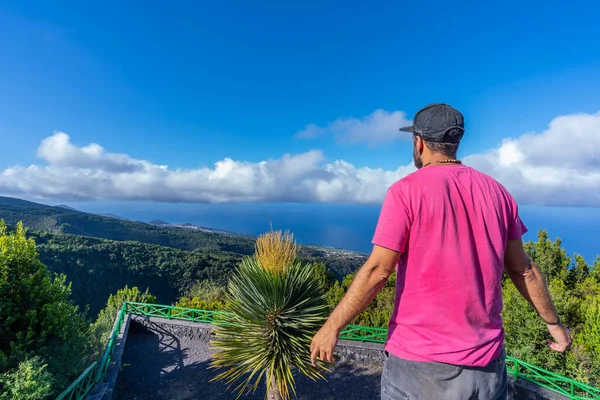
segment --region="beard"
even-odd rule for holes
[[[416,168],[419,169],[423,167],[423,163],[421,155],[418,153],[415,145],[413,145],[413,161]]]

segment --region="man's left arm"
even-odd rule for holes
[[[345,296],[334,310],[324,325],[313,338],[311,346],[311,362],[315,366],[317,357],[324,361],[333,362],[333,352],[337,343],[340,332],[362,312],[366,309],[383,287],[391,274],[394,270],[400,256],[399,252],[375,245],[369,258],[359,271]]]

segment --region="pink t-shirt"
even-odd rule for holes
[[[395,306],[390,322],[386,350],[397,357],[415,361],[434,361],[458,365],[484,366],[500,355],[503,347],[504,333],[500,314],[502,310],[501,281],[507,240],[519,239],[527,230],[519,217],[517,204],[505,188],[492,178],[467,166],[460,165],[426,166],[390,186],[385,198],[372,244],[403,253],[397,267],[397,280]]]

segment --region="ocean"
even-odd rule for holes
[[[134,220],[148,222],[156,219],[171,223],[190,223],[210,228],[252,235],[258,235],[269,230],[271,222],[274,229],[290,229],[299,243],[323,245],[368,253],[371,248],[371,239],[376,226],[380,205],[287,203],[269,204],[262,203],[240,204],[171,204],[134,202],[103,203],[85,203],[69,203],[69,205],[83,211],[98,213],[111,213]],[[534,207],[523,205],[520,209],[521,217],[529,230],[524,240],[536,240],[538,229],[546,229],[552,239],[560,237],[568,254],[579,253],[591,264],[600,253],[600,208]]]

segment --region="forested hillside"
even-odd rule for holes
[[[199,251],[212,254],[216,252],[234,253],[240,255],[251,255],[254,251],[255,239],[249,236],[223,233],[169,226],[163,221],[155,221],[156,224],[133,221],[102,215],[91,214],[60,206],[54,207],[13,198],[0,196],[0,218],[8,225],[14,226],[21,221],[28,230],[85,236],[120,241],[134,241],[191,251]],[[321,261],[328,260],[328,265],[340,278],[354,271],[365,259],[365,255],[346,251],[340,252],[319,246],[300,246],[300,253],[302,257]]]
[[[0,197],[0,219],[14,227],[20,220],[29,230],[28,235],[34,238],[41,260],[52,272],[65,274],[72,285],[72,298],[83,311],[89,305],[88,316],[95,318],[100,309],[105,305],[109,296],[126,285],[140,287],[143,291],[147,288],[163,303],[175,303],[196,281],[211,280],[218,284],[225,284],[242,257],[253,253],[255,240],[246,236],[209,232],[165,226],[160,226],[86,213],[63,207],[53,207],[12,198]],[[364,260],[364,256],[354,253],[341,253],[312,246],[301,246],[300,257],[317,262],[324,262],[338,279],[356,270]]]
[[[167,247],[137,242],[114,241],[73,235],[34,232],[30,234],[36,242],[41,261],[53,272],[65,274],[72,285],[72,298],[83,309],[86,305],[90,306],[89,315],[95,317],[99,311],[106,303],[108,296],[126,285],[147,288],[163,302],[169,303],[174,301],[197,280],[209,279],[225,285],[230,273],[239,261],[240,255],[214,251],[210,253],[186,251]]]
[[[218,284],[225,285],[231,273],[244,255],[216,250],[204,250],[189,251],[144,243],[127,241],[117,241],[73,235],[31,231],[28,235],[35,240],[41,261],[53,272],[66,275],[68,281],[72,283],[72,299],[83,309],[89,304],[89,315],[93,318],[106,303],[107,297],[126,285],[148,289],[163,303],[169,304],[175,301],[198,280],[211,280]],[[337,259],[313,253],[302,255],[308,260],[325,263],[336,276],[340,276],[359,267],[363,259]]]
[[[233,252],[241,254],[252,254],[254,243],[252,238],[176,228],[167,228],[145,223],[126,220],[81,212],[61,207],[53,207],[12,198],[0,197],[0,219],[4,220],[7,225],[15,225],[21,221],[28,229],[48,232],[80,235],[122,241],[136,241],[187,250],[203,249],[207,251],[214,250]]]

